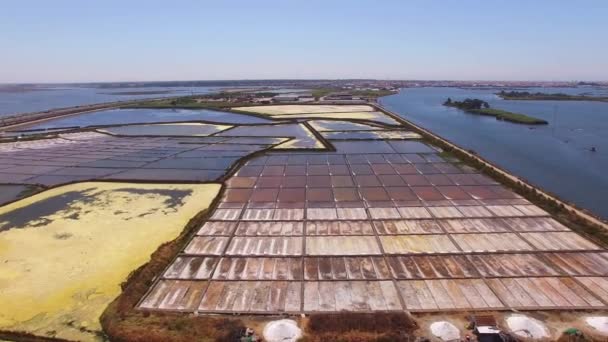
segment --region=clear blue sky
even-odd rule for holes
[[[238,1],[218,0],[213,1],[45,0],[3,0],[0,5],[0,83],[23,82],[52,82],[288,78],[470,79],[483,80],[608,80],[608,0],[504,0],[337,1],[327,0]]]

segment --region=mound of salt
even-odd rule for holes
[[[590,326],[597,330],[599,332],[603,334],[608,335],[608,317],[606,316],[590,316],[585,319],[586,323]]]
[[[460,332],[458,328],[452,324],[446,321],[439,321],[431,324],[430,327],[432,334],[444,341],[451,341],[455,340],[460,341]]]
[[[523,315],[512,315],[507,318],[507,324],[512,333],[522,337],[537,339],[549,337],[549,331],[545,325],[540,321],[536,319]]]
[[[294,342],[301,337],[301,331],[296,322],[292,320],[287,319],[278,320],[269,322],[264,328],[263,335],[266,341],[271,342]]]

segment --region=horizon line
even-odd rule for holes
[[[508,83],[525,82],[548,83],[608,83],[608,80],[586,80],[582,79],[562,80],[512,80],[490,79],[475,79],[471,80],[465,79],[402,79],[380,78],[258,78],[244,78],[242,79],[194,79],[186,80],[182,79],[164,80],[147,80],[111,81],[88,81],[78,82],[70,81],[58,82],[50,81],[28,82],[0,82],[0,86],[21,85],[63,85],[86,84],[111,84],[116,83],[120,84],[137,83],[152,83],[175,82],[243,82],[266,81],[376,81],[399,82],[501,82]]]

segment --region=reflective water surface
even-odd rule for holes
[[[272,121],[249,115],[201,109],[194,110],[182,109],[110,109],[56,119],[29,126],[23,126],[23,129],[40,129],[77,126],[81,127],[101,125],[127,124],[140,123],[168,122],[191,121],[208,121],[220,123],[266,123]]]
[[[58,108],[84,105],[97,103],[172,96],[184,96],[194,94],[204,94],[212,91],[216,88],[206,87],[156,87],[134,88],[104,88],[82,87],[51,86],[44,88],[36,88],[36,90],[16,91],[0,91],[0,117],[13,114],[48,110]]]
[[[403,90],[398,94],[380,99],[381,104],[405,118],[432,131],[464,148],[473,150],[483,157],[540,187],[603,217],[608,219],[608,206],[604,200],[608,190],[608,107],[608,103],[571,101],[505,101],[495,95],[496,89],[476,90],[453,88],[411,88]],[[526,114],[548,120],[549,126],[530,126],[499,121],[491,117],[475,116],[441,104],[449,97],[457,101],[468,97],[483,99],[493,107]],[[552,93],[591,93],[605,96],[608,91],[604,89],[582,88],[549,88],[545,89],[526,89],[524,91]],[[596,152],[590,151],[595,146]]]

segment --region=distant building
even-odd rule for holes
[[[281,94],[273,97],[272,100],[275,102],[295,102],[299,100],[299,95],[295,94]]]
[[[337,100],[337,101],[348,100],[353,100],[354,98],[352,94],[347,92],[339,92],[335,93],[332,93],[324,97],[324,100],[332,101]]]
[[[265,97],[263,98],[258,98],[254,99],[254,102],[262,104],[270,104],[273,100],[273,98],[271,97]]]

